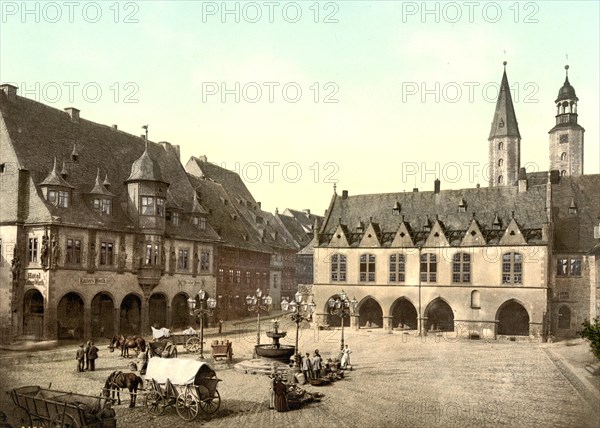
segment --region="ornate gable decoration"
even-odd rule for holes
[[[360,247],[382,247],[378,237],[378,227],[376,227],[374,223],[370,223],[367,228],[359,244]]]
[[[336,230],[331,239],[328,246],[331,247],[348,247],[350,246],[348,241],[346,228],[341,224],[337,226]]]
[[[523,245],[527,243],[517,223],[514,218],[513,218],[509,224],[504,234],[498,243],[501,245]]]
[[[431,231],[424,244],[427,247],[431,247],[450,246],[450,245],[440,224],[439,220],[436,220],[431,229]]]
[[[393,247],[414,247],[414,243],[411,236],[410,232],[405,222],[401,222],[399,226],[394,239],[391,245]]]
[[[461,246],[486,245],[486,241],[476,220],[472,219],[470,224],[461,242]]]

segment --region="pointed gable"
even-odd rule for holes
[[[488,140],[499,137],[514,137],[521,138],[519,130],[509,85],[506,73],[506,70],[504,70],[493,120]]]
[[[381,231],[378,224],[374,223],[370,223],[367,228],[359,244],[360,247],[381,247],[381,244],[379,238]]]
[[[329,247],[350,247],[348,238],[349,236],[349,232],[346,226],[342,224],[339,224],[336,229],[329,243]]]
[[[444,231],[439,220],[436,220],[431,229],[431,231],[425,242],[425,246],[430,247],[448,246],[450,245],[447,239]]]
[[[499,242],[500,245],[523,245],[527,243],[514,217],[509,224],[505,232]]]
[[[414,242],[413,242],[409,228],[406,222],[401,222],[399,226],[393,241],[392,242],[391,247],[414,247]]]
[[[76,188],[64,180],[60,174],[58,173],[56,156],[55,157],[52,171],[49,174],[40,184],[40,186],[53,186],[69,188]]]
[[[485,245],[486,241],[483,235],[480,227],[478,222],[473,218],[461,242],[461,246]]]

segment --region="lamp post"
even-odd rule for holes
[[[258,287],[254,296],[247,295],[246,300],[247,308],[249,312],[257,312],[257,346],[260,345],[260,336],[261,332],[260,327],[260,310],[265,311],[267,314],[271,308],[272,302],[272,297],[268,296],[262,296],[262,291]],[[256,357],[256,347],[253,355]]]
[[[347,316],[354,315],[358,302],[355,298],[349,301],[347,294],[342,290],[337,299],[334,299],[332,296],[328,301],[328,305],[330,309],[330,314],[339,316],[341,321],[341,349],[343,352],[344,346],[344,318]]]
[[[284,297],[281,303],[282,310],[291,312],[291,318],[296,324],[296,339],[295,344],[296,358],[295,363],[297,370],[299,370],[300,354],[298,348],[299,326],[302,321],[308,321],[312,320],[312,315],[314,312],[316,305],[314,302],[302,302],[302,294],[299,290],[294,296],[294,299],[290,302]]]
[[[211,297],[206,300],[206,304],[207,308],[204,308],[204,299],[207,293],[201,288],[197,294],[198,299],[200,303],[200,308],[196,309],[196,299],[191,297],[187,301],[190,316],[200,316],[201,331],[200,334],[200,359],[204,359],[203,352],[203,346],[204,342],[203,338],[204,332],[204,315],[212,316],[217,303],[216,299]]]

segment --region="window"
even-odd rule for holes
[[[559,144],[563,144],[568,143],[568,134],[561,134],[559,137]]]
[[[498,184],[502,184],[503,182],[503,176],[501,175],[499,176],[498,177],[497,182]]]
[[[567,154],[568,153],[565,152],[561,153],[560,158],[561,161],[563,161],[567,160]]]
[[[561,257],[557,259],[557,276],[581,276],[581,267],[582,259],[579,257]]]
[[[180,224],[180,220],[179,213],[177,212],[172,212],[171,215],[171,223],[176,226]]]
[[[260,286],[260,273],[258,272],[256,272],[255,278],[256,284],[255,284],[257,287]]]
[[[110,215],[112,211],[112,202],[110,199],[104,198],[102,200],[102,206],[101,210],[102,214],[105,214]]]
[[[178,265],[180,270],[188,270],[189,268],[189,251],[186,249],[179,249],[179,265]],[[221,273],[222,275],[222,271],[221,269]]]
[[[156,198],[156,215],[163,217],[165,216],[165,203],[164,199],[160,198]]]
[[[229,284],[233,284],[234,282],[234,271],[233,269],[229,269],[228,272],[228,282]]]
[[[522,255],[519,253],[510,252],[512,253],[507,253],[502,256],[502,284],[510,284],[512,283],[517,284],[522,284]]]
[[[93,208],[96,209],[100,209],[101,207],[101,199],[97,198],[94,198],[93,201]]]
[[[202,253],[201,251],[200,266],[200,270],[203,271],[209,271],[210,269],[210,252],[203,251]]]
[[[251,275],[249,271],[246,271],[246,284],[249,285],[250,285],[251,277]]]
[[[200,217],[199,220],[199,226],[201,230],[205,230],[206,228],[206,218],[204,217]]]
[[[406,266],[404,254],[391,254],[389,258],[389,281],[393,283],[394,282],[405,282],[405,270]]]
[[[160,264],[159,255],[159,244],[157,243],[147,243],[146,245],[145,262],[146,265],[158,265]]]
[[[347,269],[346,260],[346,256],[339,254],[335,254],[331,256],[331,282],[346,282],[346,267]]]
[[[81,240],[68,238],[66,241],[66,263],[77,264],[81,264]]]
[[[360,278],[359,278],[361,282],[375,282],[375,268],[376,267],[375,260],[375,255],[371,254],[364,254],[360,256]]]
[[[142,196],[141,199],[141,214],[144,215],[154,215],[155,211],[154,202],[154,197]]]
[[[471,258],[470,254],[464,253],[458,253],[453,255],[453,260],[452,283],[471,283]]]
[[[50,190],[47,191],[47,198],[48,202],[55,204],[56,204],[57,200],[57,191],[48,189]]]
[[[114,250],[112,242],[101,242],[100,245],[100,265],[112,265],[113,263],[114,252],[112,251]]]
[[[499,142],[498,145],[498,150],[503,150],[504,148],[503,142]]]
[[[192,216],[191,221],[192,219],[192,224],[197,225],[199,224],[199,217],[197,216]]]
[[[474,309],[480,309],[480,292],[476,290],[473,290],[471,294],[471,308]]]
[[[420,280],[423,282],[437,282],[437,258],[435,254],[427,253],[421,255],[420,260]]]
[[[567,175],[567,171],[566,170],[562,170],[561,172],[561,176],[563,176],[563,177]]]
[[[498,162],[498,167],[502,167],[503,165],[503,159],[499,159]]]
[[[224,271],[221,267],[219,270],[219,282],[222,284],[224,281]]]
[[[28,253],[28,259],[30,263],[37,263],[38,259],[38,238],[29,238]]]
[[[241,284],[241,272],[242,271],[238,270],[236,272],[236,282],[238,286]]]
[[[59,191],[58,194],[58,206],[63,208],[67,208],[69,205],[69,192],[67,191]]]

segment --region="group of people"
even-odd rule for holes
[[[309,353],[306,353],[301,363],[302,371],[306,380],[318,378],[325,376],[330,370],[329,366],[334,362],[330,359],[326,363],[321,356],[318,349],[316,349],[313,354],[312,361]],[[348,369],[350,367],[350,353],[352,352],[347,345],[340,351],[339,364],[339,368],[344,369]]]
[[[98,357],[98,349],[92,341],[87,341],[86,345],[81,344],[77,351],[76,355],[76,359],[78,363],[77,368],[77,372],[91,371],[95,371],[95,361]]]

